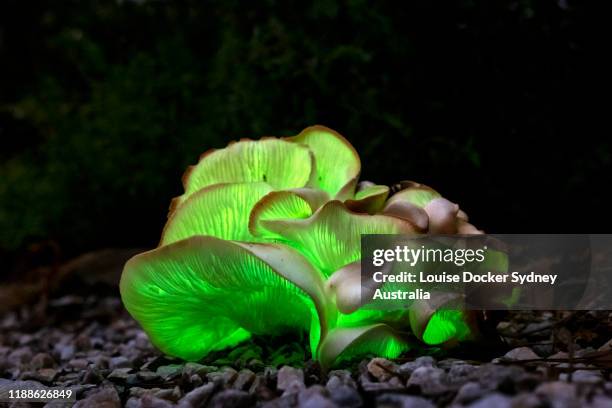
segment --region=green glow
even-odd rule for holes
[[[341,135],[317,125],[306,129],[297,136],[281,139],[266,138],[258,141],[241,141],[206,154],[184,175],[185,194],[175,199],[158,248],[134,257],[125,266],[120,285],[122,299],[128,311],[142,326],[156,346],[166,354],[189,360],[198,360],[212,351],[234,346],[254,335],[279,335],[288,331],[308,332],[311,352],[325,368],[344,360],[371,354],[391,358],[412,347],[406,335],[412,329],[426,344],[439,344],[455,339],[460,340],[471,336],[467,315],[460,311],[425,309],[426,313],[412,314],[410,309],[369,310],[360,297],[361,234],[417,234],[415,227],[405,219],[381,213],[392,201],[405,200],[421,207],[440,195],[430,188],[415,183],[390,197],[387,186],[370,185],[355,193],[361,162],[354,149]],[[503,258],[493,256],[491,263],[503,266]]]
[[[192,195],[182,204],[177,209],[171,216],[162,235],[161,245],[172,243],[196,235],[207,235],[230,240],[257,241],[250,233],[248,227],[250,211],[257,202],[273,189],[266,183],[258,182],[252,183],[218,184],[203,189]]]
[[[247,246],[210,237],[193,237],[134,257],[126,265],[120,284],[122,299],[127,309],[141,324],[157,347],[166,353],[189,360],[197,360],[211,351],[232,346],[249,337],[250,333],[261,334],[280,334],[288,330],[309,331],[313,317],[318,319],[317,307],[312,298],[322,298],[315,293],[322,285],[317,272],[294,251],[285,247],[266,245],[257,247],[258,253]],[[289,278],[291,274],[299,274],[303,284],[298,286]],[[292,270],[280,271],[272,266],[284,265]],[[262,251],[267,251],[268,260],[264,261]],[[315,347],[319,339],[313,338]],[[319,305],[318,309],[323,311],[324,306]]]
[[[452,339],[463,340],[469,337],[471,333],[471,330],[465,320],[464,314],[462,311],[454,310],[439,310],[434,313],[429,322],[423,334],[423,341],[428,344],[433,345],[441,344]]]
[[[364,339],[359,342],[351,344],[350,347],[345,348],[341,354],[333,361],[337,364],[347,360],[351,360],[363,357],[365,355],[371,355],[391,359],[399,357],[401,353],[405,352],[411,349],[410,345],[405,341],[388,334],[378,337],[380,338]]]
[[[377,185],[371,185],[355,193],[355,198],[346,200],[345,203],[348,208],[354,211],[363,212],[370,214],[376,214],[382,210],[389,194],[389,189],[387,186]]]
[[[315,158],[315,172],[311,180],[312,186],[319,188],[327,192],[333,197],[349,182],[354,179],[359,175],[361,165],[358,154],[348,141],[332,130],[321,126],[314,126],[304,130],[298,135],[289,140],[307,145],[313,153]]]
[[[307,219],[276,220],[262,221],[261,224],[264,228],[277,234],[289,245],[297,249],[302,253],[327,277],[340,268],[347,264],[360,259],[361,245],[361,234],[389,234],[410,233],[414,232],[414,227],[409,223],[398,218],[381,215],[354,214],[338,201],[331,201],[322,207],[311,217]]]
[[[392,196],[389,200],[389,202],[393,202],[401,200],[407,201],[414,205],[418,207],[423,208],[431,201],[436,198],[440,198],[441,195],[435,191],[429,188],[425,187],[413,187],[400,191]]]
[[[286,189],[306,186],[312,171],[312,157],[309,149],[298,144],[276,139],[264,139],[259,141],[242,141],[232,144],[225,149],[217,150],[205,155],[197,165],[193,167],[184,180],[185,186],[185,194],[180,198],[181,203],[190,195],[207,186],[220,183],[249,182],[266,182],[275,189]]]
[[[388,325],[384,324],[373,324],[358,327],[344,328],[339,328],[332,330],[322,342],[319,352],[319,358],[323,366],[328,366],[335,362],[339,362],[352,359],[366,355],[371,354],[388,358],[396,358],[403,352],[410,349],[410,344]]]
[[[373,185],[365,188],[359,191],[355,195],[355,200],[361,200],[369,197],[376,196],[382,196],[383,200],[384,201],[388,195],[389,191],[389,187],[382,185]]]
[[[512,290],[511,294],[509,295],[505,298],[500,299],[500,303],[504,304],[505,306],[509,308],[516,304],[519,300],[521,295],[521,289],[518,287],[514,287]]]
[[[388,310],[383,310],[363,308],[349,314],[338,314],[336,322],[336,326],[345,328],[358,327],[375,324],[382,323],[399,330],[404,330],[407,328],[406,323],[409,319],[407,309],[390,311]]]
[[[269,238],[274,238],[279,236],[270,232],[261,226],[261,221],[284,219],[302,219],[307,218],[312,215],[313,211],[310,205],[306,200],[295,193],[287,191],[281,191],[277,192],[272,192],[259,201],[250,213],[249,228],[254,235]]]

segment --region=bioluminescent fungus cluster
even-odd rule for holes
[[[210,352],[236,345],[254,335],[278,335],[291,331],[308,332],[312,356],[327,368],[338,361],[369,353],[391,358],[412,347],[418,341],[432,345],[446,344],[473,337],[474,331],[469,312],[444,308],[431,302],[416,302],[408,309],[385,311],[365,308],[360,295],[360,234],[479,233],[459,208],[429,187],[413,182],[402,182],[392,188],[358,181],[361,166],[358,154],[348,141],[333,130],[315,125],[292,137],[237,141],[223,149],[210,151],[201,156],[198,164],[189,168],[183,178],[184,194],[173,200],[159,246],[153,250],[137,255],[127,262],[120,283],[121,296],[128,311],[142,326],[156,347],[167,354],[189,360],[198,360]]]

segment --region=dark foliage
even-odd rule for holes
[[[58,243],[68,254],[99,246],[155,245],[171,197],[181,193],[180,176],[184,168],[210,147],[222,147],[233,138],[294,134],[309,124],[322,123],[346,135],[362,155],[364,178],[386,184],[412,178],[431,185],[462,205],[479,227],[491,232],[601,232],[612,227],[602,186],[610,185],[611,142],[594,140],[595,89],[595,11],[575,2],[496,1],[414,2],[323,1],[305,2],[283,1],[246,2],[238,1],[88,1],[26,2],[5,0],[0,7],[0,246],[6,255],[45,239]]]

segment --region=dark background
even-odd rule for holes
[[[188,164],[196,163],[199,153],[238,138],[295,134],[310,124],[324,124],[341,132],[355,145],[363,161],[362,178],[387,184],[410,178],[430,185],[463,207],[477,226],[491,233],[612,232],[612,219],[606,198],[612,181],[610,140],[594,123],[604,112],[595,56],[606,50],[596,46],[599,12],[575,1],[439,1],[381,2],[364,1],[192,1],[34,2],[11,0],[0,4],[0,274],[14,274],[31,263],[44,262],[46,246],[65,258],[98,247],[154,247],[159,237],[171,197],[181,194],[180,176]]]

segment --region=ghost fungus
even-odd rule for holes
[[[360,183],[355,194],[354,198],[345,200],[345,205],[350,209],[357,212],[366,212],[370,214],[375,214],[379,212],[384,205],[389,193],[389,189],[387,186],[379,185],[364,185]]]
[[[444,198],[435,190],[425,185],[411,181],[404,181],[398,184],[399,191],[389,198],[382,213],[406,219],[422,230],[434,234],[463,234],[470,235],[483,233],[468,222],[467,214],[460,209],[458,205]]]
[[[308,181],[313,170],[313,161],[312,154],[306,146],[272,138],[265,138],[259,141],[243,140],[231,144],[224,149],[216,150],[214,149],[202,155],[198,164],[189,168],[183,177],[183,184],[186,192],[178,198],[177,206],[183,202],[192,194],[207,186],[222,183],[247,182],[266,182],[276,189],[285,189],[305,186]]]
[[[268,194],[258,201],[252,209],[249,216],[249,231],[255,236],[260,236],[263,238],[279,238],[279,235],[266,229],[261,223],[271,220],[304,219],[310,217],[319,207],[329,200],[328,194],[324,191],[305,188],[282,191],[274,191]]]
[[[360,259],[361,240],[361,234],[390,234],[411,233],[416,232],[411,224],[401,219],[384,215],[372,215],[355,213],[347,209],[345,205],[339,201],[334,200],[327,203],[308,218],[298,219],[285,219],[265,220],[260,222],[264,230],[273,232],[286,244],[294,247],[304,254],[326,277],[345,265]]]
[[[328,128],[321,126],[312,126],[305,129],[299,134],[286,140],[306,145],[312,152],[315,159],[315,165],[309,181],[310,186],[327,192],[332,197],[340,199],[353,195],[361,167],[359,156],[353,146],[340,134]]]
[[[160,245],[164,245],[196,235],[206,235],[231,240],[255,241],[254,236],[248,231],[249,216],[251,209],[262,197],[272,191],[272,187],[265,182],[255,182],[253,183],[240,183],[218,184],[206,187],[191,195],[171,214],[162,234]]]
[[[385,357],[395,357],[418,341],[430,344],[446,344],[473,336],[470,314],[444,304],[416,303],[411,309],[379,310],[366,308],[361,295],[362,284],[360,280],[361,234],[481,233],[467,221],[466,214],[431,188],[415,182],[403,182],[391,188],[368,182],[358,183],[361,166],[357,152],[343,136],[323,126],[313,126],[292,137],[242,140],[203,154],[196,165],[189,168],[183,177],[184,193],[173,200],[158,248],[134,257],[125,265],[120,286],[122,299],[128,311],[141,325],[158,348],[167,354],[190,360],[197,360],[211,352],[235,345],[254,335],[277,335],[288,331],[309,332],[311,354],[326,367],[344,359],[372,353]]]
[[[307,331],[317,325],[315,332],[325,335],[325,301],[323,283],[319,273],[301,256],[292,249],[285,246],[273,244],[251,244],[224,240],[206,236],[195,236],[136,256],[126,263],[120,284],[121,295],[126,308],[141,324],[157,347],[166,353],[195,361],[210,352],[236,344],[254,334],[278,334],[289,329]],[[319,336],[310,339],[315,352]]]
[[[392,327],[385,324],[374,324],[355,327],[337,328],[331,331],[322,342],[319,356],[322,366],[329,366],[338,361],[370,353],[387,357],[388,358],[395,358],[402,352],[410,349],[409,337],[405,337],[402,333],[395,331]]]

